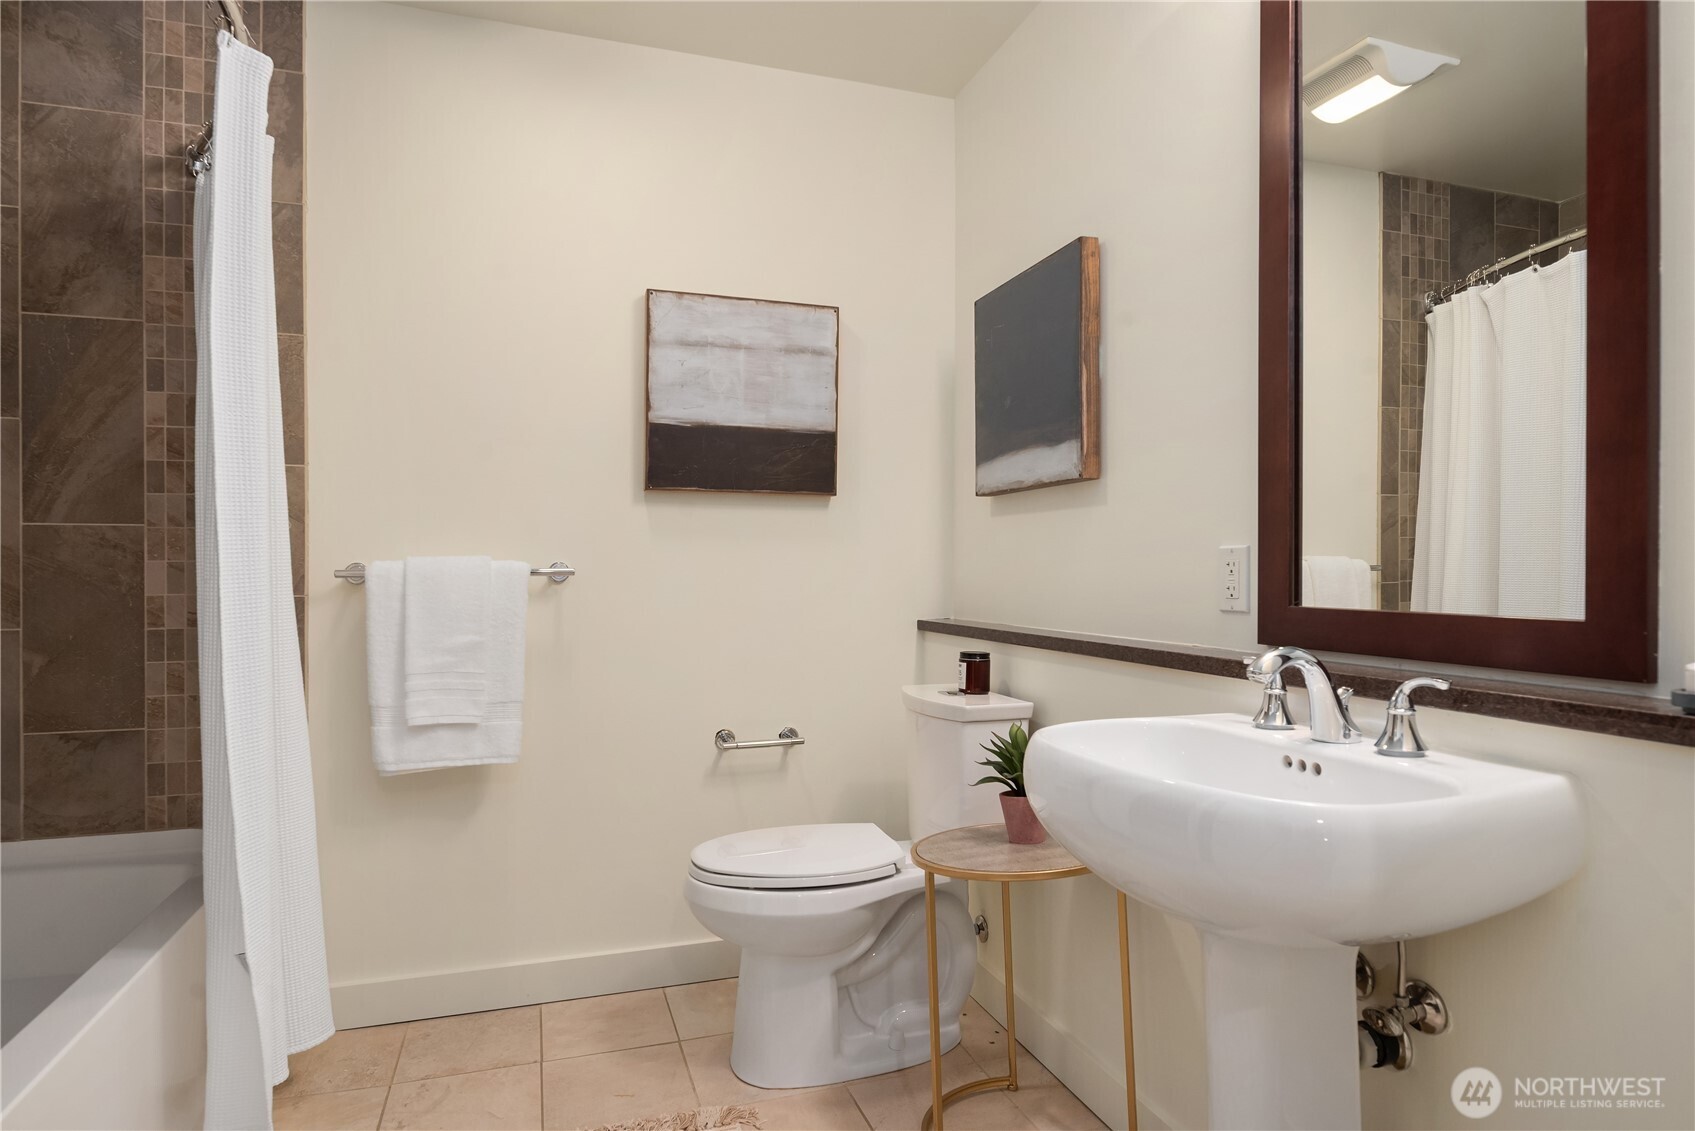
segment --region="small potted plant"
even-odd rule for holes
[[[1041,844],[1048,838],[1045,830],[1033,811],[1024,787],[1023,770],[1029,739],[1028,732],[1020,725],[1014,722],[1005,736],[991,736],[990,742],[981,746],[991,757],[978,763],[995,771],[973,785],[996,784],[1004,786],[1000,801],[1009,842],[1016,844]]]

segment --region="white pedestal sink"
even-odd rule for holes
[[[1203,935],[1211,1126],[1216,1129],[1359,1128],[1359,1080],[1353,970],[1358,945],[1434,934],[1499,914],[1551,890],[1576,872],[1584,850],[1583,816],[1575,788],[1566,777],[1432,752],[1422,759],[1377,756],[1369,742],[1347,746],[1313,742],[1305,730],[1259,731],[1242,715],[1080,721],[1042,728],[1032,738],[1026,766],[1027,791],[1046,828],[1100,877],[1139,900],[1196,923]]]

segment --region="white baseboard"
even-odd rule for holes
[[[721,940],[706,941],[418,976],[349,983],[331,986],[332,1007],[337,1028],[345,1029],[496,1009],[732,977],[739,971],[739,948]]]
[[[1021,993],[1016,996],[1019,1041],[1108,1126],[1119,1129],[1127,1127],[1124,1079],[1120,1064],[1109,1067],[1071,1033],[1055,1024]],[[972,990],[974,999],[1001,1024],[1005,1023],[1005,983],[996,973],[978,964]],[[1145,1097],[1137,1095],[1138,1125],[1141,1131],[1170,1131],[1170,1121],[1148,1105]]]

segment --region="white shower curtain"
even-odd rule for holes
[[[270,58],[221,33],[216,81],[213,167],[198,180],[195,207],[195,282],[197,339],[196,534],[203,763],[208,1045],[205,1127],[220,1130],[270,1127],[270,1088],[287,1077],[287,1057],[332,1035],[300,658],[291,580],[271,238],[271,139],[266,133]]]
[[[1585,553],[1586,251],[1578,251],[1545,268],[1520,271],[1490,287],[1465,290],[1427,316],[1429,336],[1411,608],[1416,611],[1580,620],[1584,615]]]

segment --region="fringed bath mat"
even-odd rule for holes
[[[656,1116],[599,1128],[595,1131],[755,1131],[763,1125],[757,1107],[746,1105],[723,1106],[712,1106],[660,1116]]]

